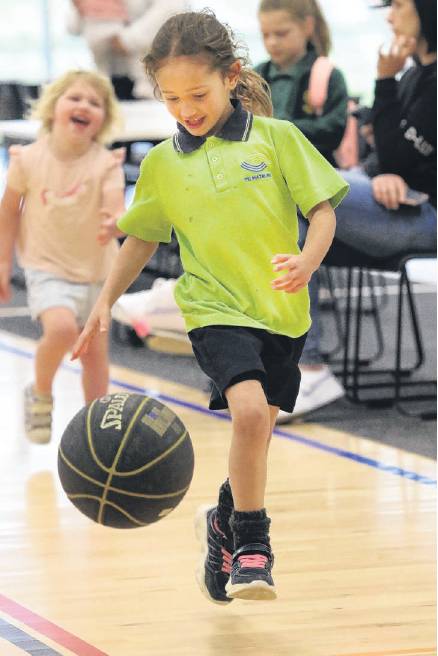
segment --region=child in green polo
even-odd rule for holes
[[[264,505],[268,446],[279,408],[292,411],[300,380],[298,362],[310,323],[307,282],[322,260],[332,241],[335,224],[334,208],[348,191],[346,183],[292,123],[253,115],[248,109],[254,102],[259,107],[270,107],[265,83],[236,52],[233,34],[209,10],[174,15],[160,28],[144,61],[146,70],[178,124],[175,136],[152,149],[143,162],[132,206],[117,224],[128,236],[74,350],[73,358],[83,353],[95,333],[109,329],[111,306],[136,278],[161,242],[170,242],[172,229],[178,238],[184,272],[175,289],[198,363],[215,384],[209,407],[230,410],[233,434],[229,458],[229,478],[221,485],[217,506],[200,508],[196,518],[197,534],[202,544],[202,560],[197,576],[202,591],[213,603],[228,604],[233,598],[270,599],[277,597],[271,572],[273,559],[269,536],[269,520]],[[298,247],[297,205],[310,222],[308,237],[301,253]]]
[[[271,59],[258,65],[255,70],[265,79],[270,86],[275,117],[293,122],[309,140],[331,163],[335,166],[334,152],[340,144],[346,127],[348,95],[344,78],[340,70],[333,68],[329,76],[326,95],[321,107],[313,107],[309,91],[309,84],[314,65],[318,58],[327,57],[331,47],[330,31],[323,14],[316,0],[260,0],[258,17],[265,47]]]

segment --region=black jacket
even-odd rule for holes
[[[437,176],[436,161],[437,103],[436,62],[425,67],[418,63],[407,71],[398,82],[393,78],[377,80],[375,88],[375,98],[372,112],[374,133],[380,172],[399,174],[411,188],[428,193],[432,204],[436,205],[436,182]]]

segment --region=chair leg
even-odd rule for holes
[[[342,324],[341,310],[333,281],[332,275],[329,269],[324,268],[326,278],[327,288],[329,292],[331,301],[331,307],[333,314],[337,339],[334,347],[330,350],[323,353],[322,356],[326,362],[334,362],[334,356],[341,352],[343,348],[344,336],[344,332]]]
[[[397,409],[402,415],[410,417],[418,417],[424,420],[431,420],[436,419],[437,415],[436,408],[424,410],[410,411],[406,408],[406,403],[414,401],[431,401],[436,402],[436,380],[409,381],[408,385],[412,388],[416,386],[434,386],[434,393],[402,396],[403,380],[403,375],[405,372],[402,367],[403,337],[403,311],[404,291],[405,289],[409,307],[411,323],[417,354],[417,361],[410,371],[418,369],[424,362],[424,350],[414,298],[405,265],[401,270],[401,274],[399,284],[399,297],[397,319],[396,356],[394,378],[394,402]]]
[[[395,366],[388,368],[371,368],[370,364],[380,357],[383,351],[383,332],[375,290],[370,287],[371,312],[377,339],[377,351],[370,359],[363,356],[363,322],[365,314],[364,303],[364,283],[368,280],[369,272],[359,266],[358,269],[348,268],[347,299],[345,317],[345,346],[343,355],[342,380],[348,398],[355,403],[365,403],[370,406],[386,407],[396,404],[401,400],[401,389],[416,385],[407,379],[424,363],[424,351],[413,293],[406,271],[401,271],[397,300],[396,341]],[[415,351],[415,362],[403,368],[402,357],[402,338],[404,303],[404,294],[408,301],[409,320],[412,332]],[[353,290],[357,292],[353,300]]]
[[[344,342],[345,340],[342,367],[342,382],[348,396],[349,386],[350,388],[349,379],[350,346],[351,332],[352,310],[352,279],[353,271],[351,267],[347,271],[347,293],[345,313],[345,325]]]
[[[367,277],[368,287],[370,291],[371,314],[373,315],[376,337],[377,349],[375,354],[369,358],[367,363],[368,365],[378,360],[382,357],[384,350],[384,339],[379,310],[374,282],[372,279],[372,275],[371,271],[367,271]]]
[[[380,302],[377,297],[376,288],[373,278],[373,274],[366,270],[367,286],[369,290],[370,306],[368,310],[363,309],[363,314],[369,314],[372,316],[376,342],[376,352],[360,359],[361,365],[368,366],[377,361],[382,357],[384,350],[384,339],[380,314],[381,309],[387,304],[387,292]],[[322,354],[325,361],[333,365],[339,364],[343,365],[343,357],[339,358],[333,357],[340,353],[343,353],[345,340],[345,336],[342,317],[342,312],[339,301],[333,281],[332,273],[329,267],[325,268],[326,274],[327,287],[330,294],[337,338],[335,346],[329,351]],[[345,290],[347,302],[353,298],[354,291],[356,288],[353,281]],[[345,268],[347,275],[351,272],[351,268]]]

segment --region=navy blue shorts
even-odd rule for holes
[[[224,409],[228,407],[225,392],[228,387],[245,380],[259,380],[262,385],[269,405],[275,406],[292,413],[298,393],[301,376],[298,365],[307,334],[297,338],[293,338],[259,329],[221,325],[213,325],[192,330],[188,333],[196,359],[204,373],[212,380],[213,384],[209,407],[214,410]]]

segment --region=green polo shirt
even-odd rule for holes
[[[278,253],[299,253],[297,205],[305,215],[318,203],[328,199],[334,208],[347,193],[348,185],[292,123],[269,118],[253,117],[244,111],[239,104],[228,123],[236,128],[239,118],[245,121],[240,135],[225,124],[222,134],[205,139],[192,137],[184,131],[154,147],[143,160],[132,205],[118,222],[118,227],[125,233],[147,241],[169,242],[173,228],[180,246],[180,254],[184,271],[176,286],[175,297],[184,317],[188,331],[210,325],[246,326],[294,337],[303,335],[310,327],[308,289],[292,294],[272,290],[271,282],[278,274],[273,271],[271,258]]]

